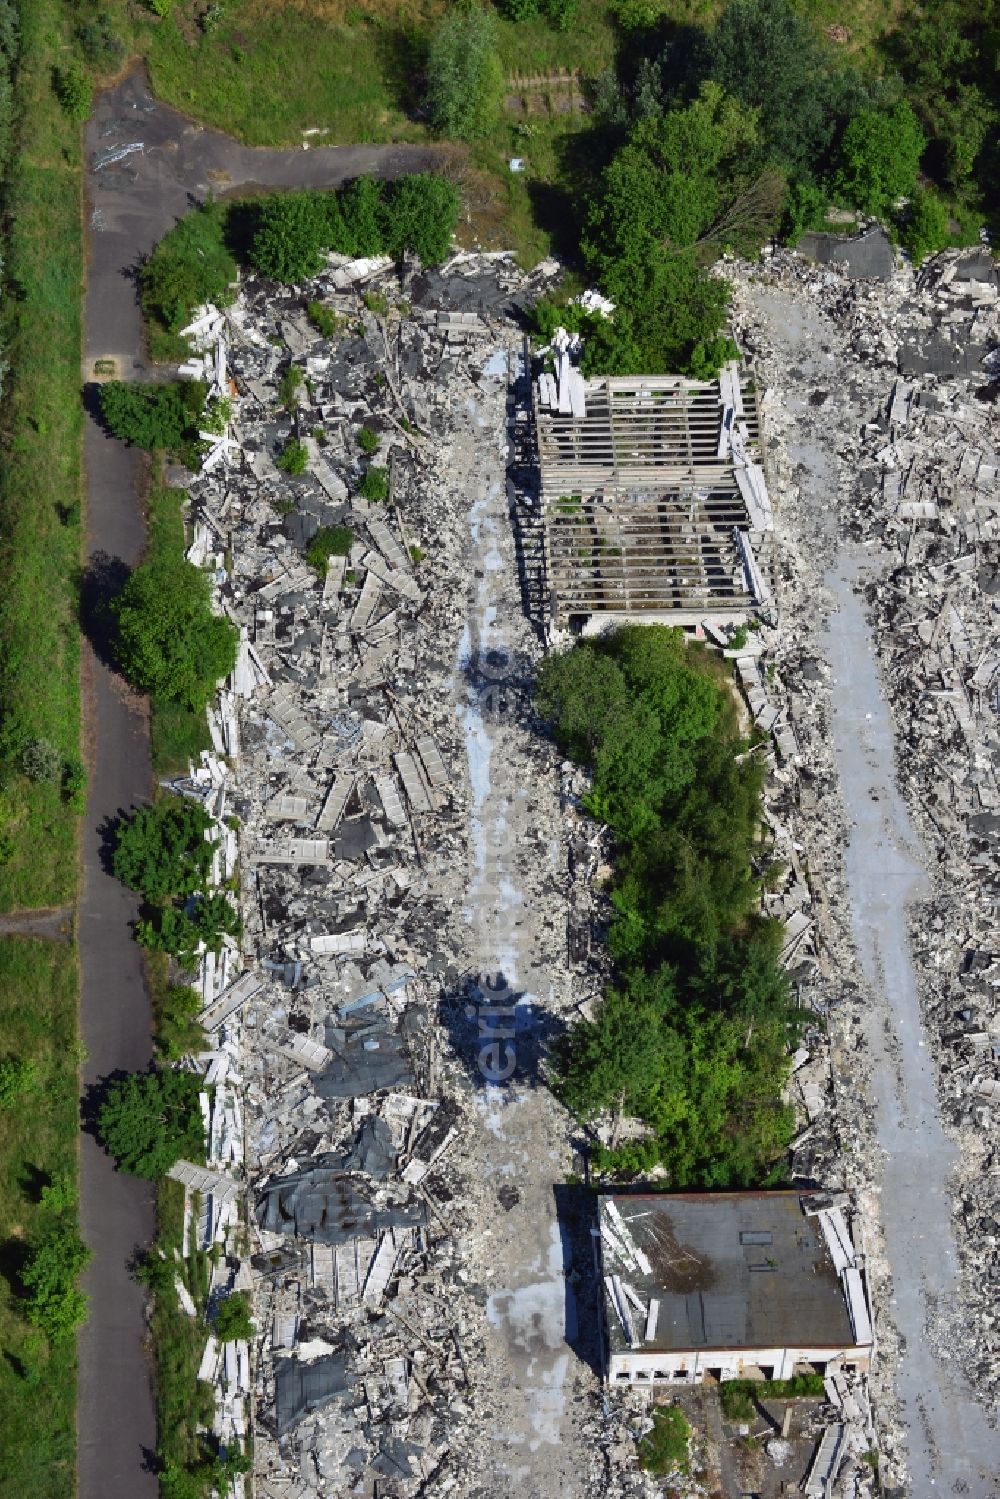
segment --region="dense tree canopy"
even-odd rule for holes
[[[202,1083],[200,1075],[172,1070],[134,1073],[111,1083],[98,1115],[98,1131],[102,1142],[120,1170],[153,1179],[163,1176],[178,1159],[203,1160],[204,1150],[203,1126],[198,1098]]]
[[[213,825],[202,804],[186,797],[169,796],[151,806],[137,808],[117,825],[113,865],[116,878],[151,902],[160,903],[177,896],[187,896],[204,887],[210,871],[215,842],[205,837]]]
[[[232,622],[212,612],[209,575],[185,560],[170,556],[143,563],[133,571],[113,606],[117,622],[117,653],[124,673],[139,690],[178,702],[195,711],[203,710],[220,682],[235,665],[238,636]]]
[[[562,1094],[568,1105],[585,1116],[616,1109],[639,1116],[651,1129],[650,1139],[612,1154],[598,1152],[598,1162],[638,1171],[662,1163],[673,1186],[722,1186],[764,1181],[779,1167],[792,1127],[792,1113],[779,1102],[797,1017],[777,956],[781,932],[757,915],[758,890],[750,867],[759,829],[761,770],[741,741],[730,686],[718,663],[685,641],[679,629],[630,627],[546,660],[538,676],[537,703],[564,751],[591,769],[594,783],[585,804],[619,836],[609,943],[619,974],[594,1019],[572,1028],[557,1063]]]
[[[175,452],[195,437],[204,408],[207,389],[202,381],[181,381],[145,385],[134,382],[110,381],[100,387],[101,410],[108,427],[115,437],[150,451],[160,448]]]

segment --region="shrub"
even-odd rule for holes
[[[48,738],[38,737],[28,741],[22,754],[22,765],[25,773],[31,780],[41,783],[53,784],[61,781],[64,767],[63,757],[57,747]]]
[[[338,320],[337,315],[320,301],[312,300],[307,305],[307,315],[310,321],[320,334],[327,338],[334,338],[338,329]]]
[[[327,575],[329,557],[334,556],[348,557],[353,541],[353,534],[349,528],[341,526],[320,528],[313,537],[305,553],[306,561],[317,570],[323,578]]]
[[[296,365],[289,365],[283,372],[279,382],[278,391],[279,400],[283,408],[293,413],[298,403],[298,392],[302,384],[302,372]]]
[[[54,83],[56,94],[61,106],[70,118],[80,121],[86,120],[90,112],[92,99],[92,84],[78,63],[71,61],[64,66],[56,70]]]
[[[358,442],[361,449],[366,455],[373,455],[378,449],[380,442],[380,436],[375,430],[364,425],[358,432]]]
[[[902,231],[902,242],[914,265],[919,266],[926,257],[936,253],[947,246],[951,238],[947,208],[938,194],[930,190],[920,190],[913,195]]]
[[[277,465],[288,475],[293,477],[298,476],[305,472],[308,460],[308,450],[303,442],[291,439],[277,459]]]
[[[112,864],[116,878],[150,902],[162,903],[174,897],[188,896],[204,886],[210,872],[215,844],[204,836],[213,825],[202,804],[189,798],[170,795],[148,807],[141,807],[118,822]]]
[[[383,238],[385,250],[399,261],[407,249],[416,254],[425,266],[440,264],[449,254],[459,209],[458,191],[452,183],[438,175],[422,174],[403,178],[389,188],[383,214],[384,227]]]
[[[232,670],[236,660],[239,633],[230,621],[213,613],[211,606],[211,585],[207,574],[182,558],[170,554],[136,567],[112,607],[117,623],[116,651],[123,672],[137,689],[181,704],[195,712],[202,712],[215,691],[218,682]]]
[[[0,1112],[12,1109],[17,1102],[35,1086],[36,1076],[34,1065],[30,1060],[13,1058],[0,1061]]]
[[[86,1318],[88,1300],[76,1285],[76,1279],[91,1258],[91,1253],[82,1242],[74,1225],[64,1224],[53,1229],[31,1250],[21,1275],[26,1294],[27,1318],[54,1342],[68,1341]]]
[[[323,267],[325,250],[332,245],[337,226],[331,224],[331,213],[336,204],[334,195],[315,192],[289,192],[268,198],[259,206],[256,216],[256,228],[250,248],[250,260],[254,267],[263,274],[286,283],[297,283],[313,278]]]
[[[120,1170],[151,1179],[161,1177],[182,1157],[198,1161],[204,1154],[203,1124],[199,1103],[201,1080],[198,1075],[172,1070],[134,1073],[111,1083],[98,1115],[98,1132],[102,1142]]]
[[[245,1293],[239,1292],[227,1296],[220,1304],[216,1313],[214,1331],[218,1340],[223,1343],[237,1340],[248,1341],[253,1338],[255,1331],[254,1323],[251,1318],[249,1297]]]
[[[204,1031],[196,1018],[203,1006],[202,997],[198,990],[186,985],[170,985],[162,997],[157,1008],[156,1042],[164,1057],[170,1061],[176,1061],[184,1056],[201,1049],[204,1044]]]
[[[366,472],[359,487],[359,494],[365,499],[371,502],[383,502],[387,500],[389,492],[388,473],[383,467],[370,466]]]
[[[85,767],[78,758],[72,758],[65,761],[63,770],[62,781],[63,794],[70,809],[76,813],[83,813],[86,809],[86,792],[87,780]]]
[[[426,80],[426,103],[432,126],[437,133],[454,139],[471,140],[487,135],[500,117],[504,85],[503,71],[496,49],[496,29],[492,15],[483,8],[474,7],[467,9],[451,8],[434,29],[429,46]]]
[[[175,452],[186,442],[194,440],[203,414],[207,389],[202,381],[187,381],[150,385],[118,381],[110,381],[100,387],[100,401],[103,417],[114,436],[150,451],[160,448]]]
[[[144,264],[141,275],[143,310],[160,320],[171,332],[177,332],[190,321],[195,308],[207,301],[224,307],[232,298],[231,286],[237,275],[236,264],[225,243],[225,217],[220,205],[209,204],[185,216],[156,246]]]
[[[114,72],[124,59],[125,51],[124,43],[115,28],[114,22],[110,14],[101,11],[76,25],[76,36],[84,61],[91,67],[102,72]]]

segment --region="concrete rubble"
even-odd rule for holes
[[[799,970],[802,997],[818,1012],[824,1034],[805,1038],[791,1084],[806,1119],[794,1156],[797,1173],[867,1195],[881,1373],[877,1377],[884,1483],[903,1482],[905,1437],[893,1411],[892,1374],[900,1353],[892,1319],[893,1285],[878,1233],[877,1154],[871,1115],[873,1072],[865,1032],[867,999],[854,956],[842,858],[847,831],[829,741],[829,682],[821,631],[832,600],[824,582],[841,542],[873,558],[862,592],[894,725],[898,782],[929,859],[929,892],[910,911],[910,933],[925,1025],[934,1052],[941,1117],[958,1148],[957,1168],[949,1184],[962,1269],[960,1305],[928,1307],[927,1338],[938,1356],[963,1368],[987,1410],[996,1410],[1000,1391],[1000,1162],[996,1150],[1000,1079],[995,900],[999,811],[995,770],[1000,679],[994,655],[1000,524],[996,485],[998,443],[998,280],[991,256],[975,251],[940,255],[916,278],[908,267],[883,280],[855,280],[779,251],[761,265],[727,264],[735,285],[737,334],[767,389],[763,410],[769,473],[780,517],[776,589],[782,628],[760,631],[760,670],[781,692],[790,737],[769,784],[788,790],[768,815],[783,842],[774,852],[796,883],[805,867],[813,904],[778,896],[791,936],[794,923],[811,967]],[[772,341],[774,318],[809,320],[811,367],[790,370]],[[837,457],[824,494],[802,488],[802,450],[817,435]],[[786,391],[801,380],[793,412]]]

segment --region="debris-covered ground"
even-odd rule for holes
[[[217,876],[239,873],[245,929],[241,945],[204,964],[209,1171],[189,1180],[203,1195],[189,1233],[226,1247],[214,1283],[252,1289],[258,1340],[207,1350],[202,1371],[219,1389],[218,1432],[254,1435],[254,1492],[272,1499],[341,1494],[653,1495],[664,1485],[638,1470],[636,1440],[648,1423],[644,1396],[601,1391],[596,1290],[576,1128],[545,1087],[540,1068],[551,1041],[603,988],[606,959],[591,942],[607,848],[577,805],[584,778],[558,759],[531,716],[530,683],[542,646],[540,546],[519,308],[545,283],[547,267],[524,279],[505,258],[461,257],[441,273],[397,275],[381,265],[339,265],[297,292],[251,281],[228,313],[201,320],[207,376],[235,402],[232,426],[190,485],[191,558],[215,565],[219,602],[241,628],[239,664],[211,716],[215,752],[178,790],[205,798],[225,833]],[[828,1398],[767,1412],[759,1430],[725,1424],[712,1390],[680,1396],[698,1431],[683,1493],[771,1493],[813,1482],[836,1446],[836,1495],[872,1495],[878,1449],[886,1491],[903,1482],[901,1435],[892,1404],[894,1260],[879,1232],[877,1095],[895,1047],[863,967],[853,957],[843,801],[832,748],[827,618],[841,515],[883,545],[886,511],[886,428],[858,433],[854,402],[875,422],[891,397],[890,354],[873,338],[874,312],[913,291],[893,281],[869,294],[791,259],[739,274],[741,320],[762,381],[779,547],[777,614],[733,654],[750,716],[768,733],[767,862],[783,867],[766,905],[786,922],[786,959],[816,1020],[804,1035],[789,1088],[803,1117],[793,1157],[796,1179],[857,1194],[855,1248],[873,1286],[881,1355],[873,1408],[864,1382],[828,1382]],[[949,847],[918,928],[935,936],[935,966],[917,963],[927,1006],[940,1006],[949,1121],[967,1133],[959,1170],[960,1250],[971,1268],[952,1344],[984,1393],[997,1387],[997,1346],[988,1278],[996,1260],[989,1177],[990,957],[983,868],[956,881],[960,848]],[[914,658],[958,649],[948,609],[985,642],[991,617],[981,578],[989,553],[958,567],[923,510],[898,522],[905,567],[919,568],[899,646],[887,632],[900,574],[877,584],[881,651],[918,723],[952,713],[967,741],[990,700],[951,698],[920,680]],[[912,774],[932,785],[947,762],[950,803],[931,810],[988,858],[988,740],[957,769],[909,723]],[[367,467],[387,470],[389,502],[366,502],[358,493]],[[867,474],[868,451],[881,498],[859,505],[844,475]],[[303,554],[329,528],[338,532],[324,575]],[[306,448],[305,472],[292,478],[276,462],[295,440]],[[339,318],[326,338],[305,317],[312,298]],[[909,423],[952,420],[909,399]],[[915,798],[911,802],[926,848],[937,848]],[[361,429],[378,434],[378,452],[365,456]],[[986,601],[981,618],[964,598],[975,587]],[[247,1184],[245,1222],[232,1176]],[[777,310],[792,332],[769,334]]]
[[[900,1483],[908,1458],[911,1490],[993,1494],[1000,1441],[985,1419],[1000,1394],[996,1122],[1000,1078],[992,905],[997,827],[994,572],[998,558],[995,355],[997,285],[989,257],[945,256],[915,284],[911,271],[863,284],[783,254],[761,267],[736,267],[741,335],[766,388],[764,414],[779,531],[781,628],[769,640],[797,743],[800,777],[794,808],[816,905],[818,963],[802,990],[829,1018],[833,1109],[800,1134],[796,1162],[800,1174],[861,1189],[872,1181],[869,1251],[881,1356],[876,1364],[884,1482]]]

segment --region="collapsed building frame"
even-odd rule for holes
[[[762,467],[753,458],[761,443],[756,387],[730,362],[713,382],[678,376],[605,376],[586,380],[563,349],[556,355],[555,372],[542,372],[534,386],[534,421],[538,458],[549,617],[557,633],[581,621],[586,632],[629,620],[697,626],[707,618],[736,622],[770,602],[770,591],[755,554],[773,523]]]

